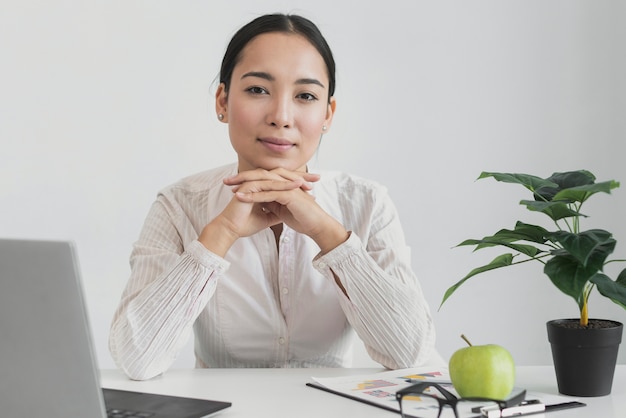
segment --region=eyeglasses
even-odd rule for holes
[[[426,382],[421,382],[400,390],[396,394],[396,399],[399,403],[401,417],[404,418],[440,418],[445,406],[450,407],[453,411],[456,418],[481,416],[481,408],[487,410],[486,408],[497,411],[496,416],[500,417],[503,409],[522,403],[525,399],[526,391],[524,390],[517,392],[510,398],[505,401],[481,398],[459,398],[439,384]],[[484,416],[494,416],[489,414],[484,414]]]

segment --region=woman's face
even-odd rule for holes
[[[216,112],[224,115],[223,121],[229,123],[229,133],[232,145],[238,155],[239,171],[261,168],[268,170],[280,167],[290,170],[305,171],[307,163],[315,153],[325,126],[329,129],[335,109],[334,97],[329,102],[327,69],[322,57],[310,42],[300,35],[278,33],[266,33],[253,38],[242,51],[240,59],[233,71],[229,92],[225,92],[223,83],[219,86],[216,96]]]

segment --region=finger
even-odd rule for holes
[[[299,178],[304,180],[308,182],[303,185],[308,190],[312,189],[312,185],[309,183],[316,182],[320,179],[320,175],[315,173],[295,171],[291,171],[283,168],[278,168],[271,171],[271,173],[275,173],[283,178],[294,181]]]
[[[301,188],[306,191],[309,191],[313,189],[313,182],[317,182],[320,178],[320,175],[314,173],[294,171],[290,171],[283,168],[278,168],[271,171],[275,173],[285,179],[293,181],[303,180]]]
[[[260,203],[258,204],[263,215],[265,215],[270,223],[273,224],[280,222],[280,221],[274,212],[273,208],[272,207],[273,203]]]
[[[262,202],[255,205],[259,205],[262,213],[265,214],[269,221],[275,220],[275,223],[279,223],[284,221],[279,217],[281,211],[282,205],[276,202]]]
[[[258,182],[246,184],[247,185],[241,187],[235,192],[235,196],[242,202],[271,202],[275,200],[271,198],[272,194],[270,193],[277,193],[286,192],[300,188],[299,182],[291,182],[281,181],[277,182],[271,181],[273,182]]]
[[[257,169],[253,170],[249,170],[238,173],[232,176],[228,177],[224,179],[224,183],[228,185],[234,185],[241,184],[247,182],[253,181],[268,180],[281,180],[284,178],[279,175],[270,171],[262,169]]]
[[[290,190],[299,188],[303,188],[302,187],[303,180],[300,179],[295,181],[279,180],[252,181],[237,185],[232,187],[231,191],[235,193],[239,192],[243,193],[247,193],[263,191],[276,190]]]
[[[271,171],[260,169],[245,171],[224,179],[224,184],[234,186],[238,186],[247,182],[267,180],[286,181],[294,181],[299,182],[302,189],[307,191],[312,190],[313,186],[309,183],[318,181],[320,178],[319,174],[303,172],[290,171],[283,168],[279,168]]]
[[[239,192],[235,194],[236,198],[243,203],[254,203],[259,204],[267,209],[271,212],[276,212],[277,208],[282,206],[287,207],[298,202],[315,201],[315,197],[299,189],[293,189],[295,190],[275,191],[277,190],[242,193]]]

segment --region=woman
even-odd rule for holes
[[[410,265],[410,256],[395,209],[384,188],[372,182],[342,173],[310,173],[307,164],[318,148],[322,134],[330,128],[335,110],[335,65],[331,51],[317,27],[307,19],[293,15],[264,15],[243,26],[233,37],[223,59],[215,102],[217,118],[228,125],[231,143],[238,156],[237,163],[190,176],[159,193],[131,255],[131,276],[111,325],[110,350],[118,366],[134,379],[149,379],[167,370],[194,329],[197,367],[339,367],[348,365],[354,331],[363,340],[371,358],[389,368],[403,368],[426,362],[434,352],[435,331],[427,304]]]

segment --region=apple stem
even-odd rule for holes
[[[470,346],[472,346],[471,342],[468,339],[464,334],[461,334],[461,338]]]

